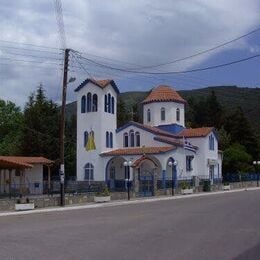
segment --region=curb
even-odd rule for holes
[[[137,199],[128,201],[116,201],[96,204],[96,203],[84,205],[74,206],[59,207],[51,208],[38,209],[18,212],[8,212],[0,213],[0,217],[13,216],[23,215],[36,214],[44,213],[57,212],[70,211],[74,210],[87,209],[97,208],[110,207],[126,205],[131,205],[145,203],[150,203],[154,202],[172,200],[185,199],[199,197],[210,196],[226,194],[235,193],[245,191],[253,191],[260,190],[260,187],[256,187],[252,188],[247,188],[225,191],[220,191],[205,193],[201,193],[186,195],[182,195],[159,197]]]

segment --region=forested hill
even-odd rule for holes
[[[259,136],[260,134],[260,88],[245,88],[234,86],[218,86],[214,87],[210,87],[192,90],[186,90],[178,91],[183,98],[187,100],[191,99],[197,100],[203,97],[207,97],[213,90],[217,98],[220,103],[226,110],[226,112],[230,112],[236,108],[241,107],[245,115],[249,120],[251,124],[255,129]],[[120,96],[123,100],[126,106],[126,110],[130,111],[135,104],[139,104],[147,96],[149,92],[137,91],[131,92],[125,92],[120,94]],[[67,114],[69,117],[76,114],[76,101],[67,105]],[[140,108],[139,111],[140,114]]]

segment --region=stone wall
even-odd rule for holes
[[[41,196],[33,196],[29,197],[30,201],[35,203],[35,207],[37,208],[54,207],[60,205],[60,199],[59,195],[47,196],[46,194]],[[65,200],[66,205],[84,204],[94,202],[94,193],[90,193],[86,194],[76,194],[66,195]],[[6,199],[0,199],[0,211],[7,211],[14,210],[17,199],[10,199],[4,198]],[[248,182],[230,183],[231,189],[235,189],[255,187],[257,186],[257,181],[251,181],[253,182]],[[111,200],[127,200],[127,192],[115,192],[111,193]],[[172,193],[171,189],[164,190],[156,190],[156,196],[171,195]],[[216,185],[211,186],[211,191],[215,191],[222,190],[222,184]],[[203,187],[199,186],[194,189],[194,192],[202,192]],[[138,194],[136,194],[131,191],[130,198],[138,197]],[[175,190],[175,194],[181,194],[181,189]]]

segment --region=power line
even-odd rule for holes
[[[256,29],[249,32],[245,34],[228,41],[221,44],[215,46],[211,48],[204,50],[188,56],[164,63],[162,63],[155,65],[141,67],[135,68],[133,69],[147,69],[159,67],[163,66],[168,65],[182,61],[196,57],[200,55],[202,55],[220,48],[230,44],[241,39],[246,37],[259,31],[260,31],[260,27]]]
[[[61,50],[58,48],[48,46],[38,45],[37,45],[29,43],[24,43],[12,41],[2,40],[0,40],[0,42],[15,44],[22,45],[31,46],[39,48],[50,49]]]
[[[260,56],[260,54],[255,55],[251,56],[242,59],[236,60],[226,63],[210,66],[202,68],[198,68],[189,70],[178,71],[160,72],[139,71],[135,70],[130,70],[122,68],[110,66],[97,62],[91,59],[89,59],[80,55],[80,58],[88,61],[92,63],[100,66],[106,68],[123,72],[126,72],[136,74],[158,75],[162,75],[181,74],[195,72],[209,70],[223,67],[228,66],[239,63],[243,62],[256,58]]]
[[[59,33],[59,37],[62,49],[66,49],[66,40],[65,31],[64,22],[63,18],[62,5],[60,0],[54,0],[55,7],[55,11],[58,28]]]
[[[42,59],[53,60],[63,60],[60,58],[58,58],[46,56],[41,56],[33,55],[25,53],[16,53],[5,51],[4,54],[13,55],[19,56],[30,57]]]
[[[32,52],[40,52],[58,55],[60,55],[63,53],[60,53],[52,51],[42,50],[32,49],[17,47],[10,46],[6,46],[0,45],[0,48],[3,49],[9,49],[20,50]],[[58,48],[57,50],[59,50]]]
[[[8,57],[9,58],[5,57],[1,57],[1,59],[20,62],[24,62],[28,63],[27,62],[31,63],[35,63],[46,64],[61,65],[62,64],[52,62],[44,61],[28,60],[22,60],[10,58]]]

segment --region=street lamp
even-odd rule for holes
[[[130,167],[132,166],[132,162],[130,159],[129,161],[125,161],[123,164],[125,167],[125,172],[127,172],[127,188],[128,196],[128,200],[130,200]]]
[[[259,187],[259,169],[260,161],[253,161],[253,166],[254,164],[257,175],[257,187]]]
[[[174,192],[176,177],[177,179],[176,168],[177,164],[178,164],[176,160],[172,161],[171,159],[168,163],[168,166],[171,167],[172,171],[172,196],[174,196]]]

